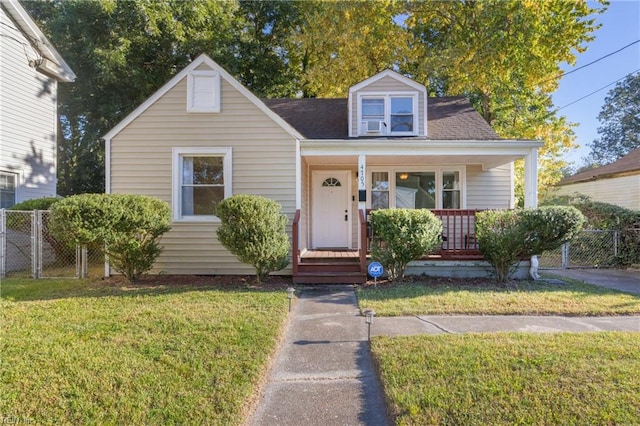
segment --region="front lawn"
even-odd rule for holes
[[[640,333],[612,333],[554,334],[505,334],[426,335],[394,338],[380,337],[372,339],[372,350],[380,370],[382,383],[394,417],[398,425],[422,425],[445,424],[468,425],[502,425],[525,424],[556,425],[583,424],[603,425],[610,424],[631,425],[640,423]]]
[[[472,280],[467,282],[463,280],[435,279],[426,278],[420,282],[371,285],[359,289],[357,293],[361,310],[372,309],[381,316],[440,315],[453,314],[486,315],[559,315],[582,316],[635,315],[640,314],[640,295],[636,295],[568,280],[566,284],[552,284],[541,281],[522,281],[500,286],[489,280]]]
[[[177,285],[124,285],[98,281],[5,279],[1,286],[0,341],[1,367],[0,413],[5,417],[35,424],[241,424],[258,384],[263,377],[269,357],[275,352],[277,340],[287,313],[287,297],[284,291],[249,290],[241,286],[228,288],[203,284],[181,283]]]

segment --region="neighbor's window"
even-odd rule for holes
[[[174,219],[182,219],[193,220],[214,218],[216,205],[225,198],[231,195],[231,148],[225,148],[213,149],[202,148],[198,149],[174,149]]]
[[[17,174],[0,172],[0,208],[9,208],[16,204],[16,186],[17,182],[16,175]]]

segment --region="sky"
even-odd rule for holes
[[[559,88],[553,95],[554,106],[560,109],[558,113],[577,125],[574,130],[579,148],[571,150],[563,159],[580,167],[583,158],[589,154],[590,149],[587,145],[598,137],[597,128],[601,125],[597,119],[609,91],[615,87],[614,82],[640,69],[640,42],[594,64],[563,77],[559,84]],[[608,10],[596,17],[597,22],[602,24],[601,28],[594,32],[595,40],[589,43],[587,51],[578,55],[576,64],[572,66],[564,64],[563,70],[567,72],[599,59],[640,39],[640,0],[611,0]],[[605,86],[609,86],[579,101],[583,97]],[[596,3],[589,2],[589,6],[596,7]],[[576,104],[568,105],[577,100]]]

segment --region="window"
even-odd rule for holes
[[[0,172],[0,208],[9,208],[16,204],[16,187],[17,182],[16,175],[12,173]]]
[[[218,202],[231,195],[231,167],[232,163],[231,156],[231,148],[174,148],[173,169],[173,215],[175,220],[211,220],[215,218],[215,209]]]
[[[187,111],[199,113],[216,113],[220,112],[220,74],[214,71],[193,71],[188,74],[187,85]]]
[[[371,209],[380,209],[389,208],[389,174],[386,172],[374,172],[372,174],[371,205]]]
[[[417,135],[417,95],[390,95],[363,95],[360,99],[360,134],[377,133],[391,135]]]
[[[393,208],[455,209],[462,209],[462,169],[458,170],[441,169],[426,171],[398,169],[393,171],[371,171],[371,204],[370,209]],[[389,176],[393,176],[393,180],[389,182]]]
[[[413,99],[409,97],[391,97],[391,105],[390,128],[391,133],[400,132],[413,132]]]

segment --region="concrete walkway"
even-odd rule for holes
[[[590,269],[557,269],[539,270],[542,275],[553,275],[561,278],[565,277],[591,284],[618,290],[626,292],[640,294],[640,271],[636,270],[608,269]]]
[[[324,425],[385,425],[389,423],[381,388],[373,366],[367,339],[367,326],[364,317],[360,315],[353,287],[348,286],[307,287],[297,294],[298,299],[293,306],[285,334],[256,410],[248,424],[253,425]],[[598,317],[526,316],[481,316],[454,315],[450,316],[375,317],[371,329],[371,336],[487,332],[586,332],[619,330],[640,332],[640,316]]]
[[[267,425],[327,425],[389,425],[382,393],[370,356],[365,319],[360,316],[354,291],[351,286],[326,286],[318,289],[309,288],[302,291],[293,307],[285,335],[257,409],[249,424],[262,426]]]

